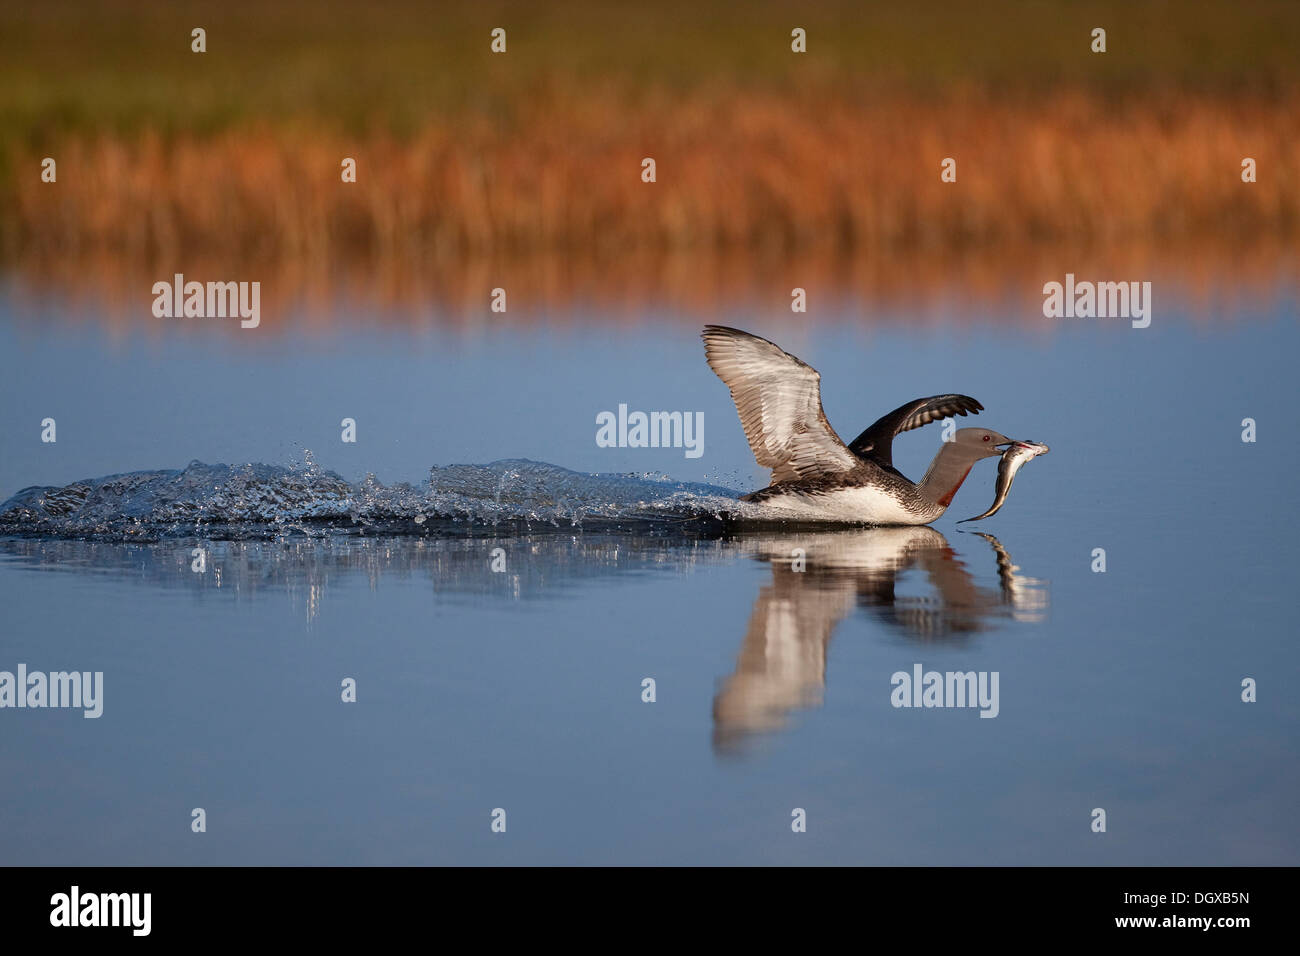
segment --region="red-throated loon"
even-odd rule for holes
[[[999,456],[1013,440],[986,428],[962,428],[943,444],[920,483],[913,483],[892,466],[892,440],[898,434],[950,416],[980,412],[984,406],[969,396],[950,394],[917,399],[886,414],[846,446],[827,421],[820,401],[819,372],[766,339],[729,327],[709,325],[702,332],[708,364],[730,390],[745,433],[759,465],[772,468],[771,485],[741,498],[761,505],[773,515],[797,520],[849,522],[883,525],[926,525],[943,515],[976,460]]]

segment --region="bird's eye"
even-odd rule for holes
[[[987,434],[985,435],[984,435],[982,441],[987,442],[991,440],[991,436]]]

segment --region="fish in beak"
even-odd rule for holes
[[[961,521],[975,521],[989,517],[997,513],[1005,502],[1016,474],[1023,465],[1033,458],[1046,453],[1050,450],[1048,446],[1039,442],[1013,440],[1002,444],[1006,445],[999,463],[995,499],[990,508],[982,514]]]

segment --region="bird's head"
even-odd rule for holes
[[[952,442],[978,458],[999,456],[1014,441],[995,431],[985,428],[969,427],[956,430]]]

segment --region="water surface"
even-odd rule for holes
[[[1197,322],[1171,306],[1145,330],[1099,321],[1036,327],[973,317],[912,332],[899,315],[866,326],[851,311],[797,326],[771,316],[646,317],[642,324],[610,330],[595,317],[474,334],[424,327],[254,338],[217,327],[145,327],[109,334],[89,316],[0,307],[0,496],[144,470],[196,478],[190,502],[214,509],[200,475],[333,473],[347,489],[370,487],[392,521],[338,528],[268,512],[265,535],[236,534],[178,513],[166,532],[86,540],[43,534],[0,538],[1,669],[104,671],[104,714],[94,721],[68,710],[0,710],[0,771],[7,783],[0,860],[9,863],[506,863],[1295,864],[1300,858],[1294,642],[1294,478],[1300,455],[1280,412],[1295,402],[1290,366],[1299,345],[1295,299],[1284,289],[1275,302]],[[1002,512],[978,525],[956,525],[992,501],[995,463],[980,463],[944,518],[928,529],[761,530],[628,519],[647,500],[749,490],[762,484],[725,389],[706,368],[691,326],[719,319],[769,336],[822,371],[826,415],[847,436],[910,397],[959,390],[983,401],[982,424],[1053,448],[1023,469]],[[472,470],[459,528],[416,522],[434,477],[453,467],[526,459],[574,472],[582,507],[607,505],[612,523],[573,521],[573,496],[518,520],[518,500],[482,494],[484,472]],[[595,415],[619,406],[704,412],[706,450],[598,448]],[[999,672],[999,712],[892,707],[891,674],[925,670]],[[898,440],[895,464],[918,478],[940,441],[936,425]],[[208,833],[190,832],[192,808],[207,810]],[[359,441],[340,442],[342,418],[356,419]],[[44,417],[57,419],[58,442],[39,441]],[[1258,680],[1258,703],[1241,702],[1245,677]],[[492,834],[490,813],[505,808],[508,832]],[[1107,833],[1089,829],[1095,807],[1107,809]],[[791,832],[792,809],[807,811],[807,833]],[[1240,440],[1245,417],[1257,420],[1257,442]],[[346,677],[357,681],[357,703],[340,701]]]

